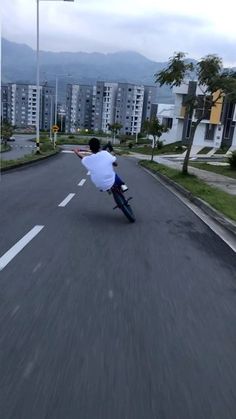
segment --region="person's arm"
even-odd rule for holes
[[[116,155],[112,153],[108,153],[110,154],[110,158],[112,162],[112,165],[116,167],[118,165],[116,156],[114,156]]]
[[[78,157],[82,159],[82,158],[86,156],[91,155],[91,152],[89,152],[85,150],[81,150],[78,148],[79,149],[75,149],[73,150]]]

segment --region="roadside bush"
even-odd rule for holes
[[[72,134],[68,136],[68,139],[74,139],[76,137]]]
[[[133,146],[133,143],[131,142],[130,143],[129,141],[128,146],[130,150]]]
[[[45,140],[45,142],[40,144],[40,151],[44,152],[51,151],[54,149],[53,144],[49,141],[46,142]]]
[[[236,151],[233,151],[232,154],[228,159],[228,161],[230,165],[231,169],[236,170]]]
[[[43,136],[40,136],[40,143],[45,143],[50,141],[49,137],[45,135],[41,135]]]
[[[163,141],[159,140],[157,142],[157,149],[159,149],[163,148]]]
[[[175,146],[175,150],[179,152],[184,152],[185,151],[187,147],[182,145],[177,145],[179,146]]]

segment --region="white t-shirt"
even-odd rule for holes
[[[90,172],[91,179],[95,186],[100,189],[104,191],[109,190],[114,183],[115,179],[115,172],[112,164],[117,158],[104,150],[91,155],[82,158],[82,163]]]

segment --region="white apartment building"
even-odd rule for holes
[[[141,130],[143,120],[150,118],[153,112],[153,105],[156,101],[156,87],[131,84],[127,83],[116,83],[112,82],[98,81],[95,86],[67,85],[66,112],[66,132],[75,132],[80,128],[87,128],[97,132],[110,133],[110,125],[117,123],[122,125],[120,132],[122,134],[133,135],[138,134]]]
[[[3,86],[1,93],[2,97],[1,100],[4,106],[2,108],[2,114],[3,118],[8,120],[13,126],[20,127],[36,126],[36,117],[37,89],[36,85],[10,83]],[[46,86],[40,86],[40,104],[39,115],[40,129],[49,130],[52,118],[52,113],[54,113],[54,88],[44,85]]]
[[[122,125],[120,132],[121,134],[132,135],[138,134],[141,130],[142,122],[143,104],[144,100],[144,85],[137,85],[126,83],[118,83],[117,97],[116,102],[115,118],[115,122]]]
[[[29,85],[28,88],[28,114],[27,125],[32,126],[36,126],[36,115],[37,93],[37,86],[31,85]],[[40,85],[40,99],[42,96],[42,88]]]
[[[77,130],[90,129],[91,127],[92,100],[93,98],[93,90],[92,86],[75,84],[67,84],[66,101],[66,105],[65,126],[66,132],[74,133],[79,131]]]
[[[110,132],[109,125],[113,124],[114,123],[115,115],[115,107],[117,91],[118,84],[116,83],[104,83],[103,94],[103,99],[102,97],[103,102],[102,111],[101,130],[106,133]]]
[[[98,81],[93,88],[92,118],[91,123],[91,128],[96,132],[102,131],[108,134],[109,130],[109,125],[114,124],[115,112],[115,106],[116,100],[118,83],[111,83],[102,81]]]

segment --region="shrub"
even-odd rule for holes
[[[236,150],[232,152],[232,154],[228,159],[228,161],[230,165],[231,169],[236,170]]]
[[[128,146],[130,149],[133,147],[133,143],[131,142],[130,143],[129,141]]]
[[[43,143],[51,141],[50,140],[48,136],[42,135],[44,136],[40,136],[40,143]]]
[[[45,142],[41,144],[40,145],[40,150],[43,152],[52,151],[54,148],[53,144],[51,142],[47,141],[48,142]]]
[[[72,135],[74,134],[70,135],[69,134],[68,139],[74,139],[74,135]]]
[[[157,142],[157,149],[159,149],[163,148],[163,141],[159,140]]]
[[[175,146],[174,150],[175,148],[176,151],[183,152],[185,151],[187,147],[182,145],[178,145],[179,146]]]

